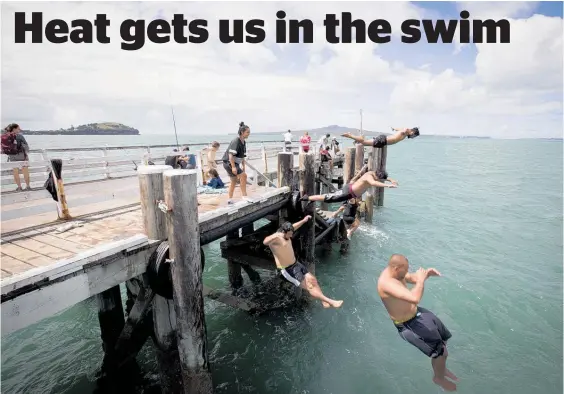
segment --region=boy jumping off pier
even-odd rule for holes
[[[354,140],[358,143],[360,143],[366,146],[371,146],[377,148],[381,148],[388,145],[393,145],[405,139],[406,138],[411,139],[415,138],[420,135],[418,127],[410,128],[406,128],[402,129],[393,128],[391,129],[397,132],[393,135],[387,136],[383,134],[373,138],[372,141],[364,139],[364,136],[354,136],[350,133],[341,134],[344,137],[349,138]]]
[[[433,382],[447,391],[456,391],[457,387],[453,381],[458,381],[457,377],[445,367],[448,355],[447,342],[452,336],[450,332],[438,317],[430,311],[418,306],[423,296],[425,280],[433,276],[441,276],[440,272],[433,268],[426,269],[420,268],[414,273],[409,273],[409,262],[405,256],[398,254],[393,254],[389,260],[388,265],[382,272],[378,280],[377,288],[380,297],[401,338],[413,345],[431,359],[434,375]],[[412,289],[407,288],[407,283],[416,284]]]
[[[321,301],[324,308],[338,308],[342,306],[343,301],[330,299],[324,295],[316,279],[299,260],[296,259],[292,245],[292,238],[295,232],[305,223],[312,218],[308,215],[300,221],[293,224],[289,222],[284,223],[278,231],[264,239],[263,244],[269,246],[274,256],[277,268],[282,276],[289,282],[308,291],[312,297]]]
[[[366,191],[370,187],[397,188],[398,182],[388,177],[387,172],[382,170],[374,171],[366,171],[368,165],[365,165],[353,179],[340,190],[336,192],[322,195],[315,195],[311,196],[305,195],[301,197],[300,201],[323,201],[329,203],[343,202],[352,199],[360,198]],[[384,183],[387,181],[391,183],[388,184]]]

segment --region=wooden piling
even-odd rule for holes
[[[284,152],[278,153],[277,176],[277,184],[279,188],[285,186],[292,187],[294,180],[294,174],[293,170],[294,164],[294,157],[292,153]],[[283,223],[288,217],[288,212],[286,208],[282,208],[279,212],[279,224]]]
[[[263,173],[268,173],[268,161],[266,149],[265,150],[264,143],[261,148],[261,157],[263,161],[264,169]]]
[[[159,373],[161,394],[173,394],[182,392],[182,384],[180,360],[177,343],[176,328],[176,314],[173,300],[169,300],[156,294],[153,303],[154,335],[154,341],[160,374]]]
[[[61,178],[58,178],[54,169],[55,165],[55,162],[60,161],[60,160],[51,159],[53,160],[50,160],[52,177],[56,191],[57,199],[58,216],[60,220],[71,220],[72,218],[69,211],[68,205],[66,199],[66,195],[64,189],[64,182],[62,178],[62,163],[61,166]]]
[[[151,239],[163,240],[168,237],[166,225],[166,215],[158,208],[158,201],[164,201],[163,176],[163,172],[173,168],[167,165],[148,165],[146,166],[139,166],[137,170],[139,180],[140,198],[143,221],[146,234]]]
[[[174,309],[174,302],[155,293],[153,301],[152,310],[154,337],[156,352],[160,373],[160,385],[163,394],[169,394],[180,392],[182,388],[180,364],[176,335],[176,325]],[[140,197],[145,230],[147,235],[150,239],[166,240],[168,236],[166,214],[158,206],[158,201],[164,201],[164,194],[163,171],[172,170],[172,166],[156,165],[154,166],[139,166],[138,172],[140,187]]]
[[[354,171],[355,175],[359,171],[361,170],[364,165],[364,145],[362,144],[356,144],[355,149],[355,166]]]
[[[244,263],[241,267],[244,269],[252,283],[257,284],[261,282],[260,274],[249,265]],[[241,236],[244,237],[253,233],[254,231],[254,222],[246,225],[241,228]]]
[[[125,320],[119,284],[103,292],[96,295],[98,310],[98,318],[99,320],[104,353],[105,353],[103,365],[110,365],[111,359],[115,359],[115,348],[119,337],[124,327]]]
[[[171,260],[171,273],[173,285],[173,294],[176,316],[176,328],[184,394],[208,394],[213,392],[213,386],[208,356],[206,326],[204,311],[204,302],[200,248],[200,228],[198,220],[197,181],[197,172],[193,170],[169,170],[164,173],[164,186],[166,206],[169,210],[167,216],[168,239],[170,247],[169,251]]]
[[[377,169],[385,171],[386,170],[387,152],[387,146],[383,146],[385,147],[379,148],[380,151],[378,157]],[[383,206],[384,204],[384,194],[385,188],[378,188],[378,197],[377,206]]]
[[[292,170],[294,165],[293,162],[293,154],[288,152],[279,152],[278,155],[278,188],[286,186],[291,186],[292,178]]]
[[[373,216],[373,208],[375,199],[375,195],[376,189],[370,186],[365,195],[366,210],[365,215],[365,221],[372,224]],[[376,170],[375,165],[377,157],[377,148],[371,148],[369,153],[367,167],[368,165],[368,171],[372,171]]]
[[[356,148],[354,147],[350,147],[345,149],[345,161],[343,167],[343,180],[344,184],[348,184],[353,177],[354,177]]]
[[[240,264],[230,259],[227,260],[228,270],[228,278],[232,289],[236,290],[243,286],[243,279],[241,269],[242,268]],[[233,240],[239,238],[239,228],[235,231],[229,232],[226,237],[226,240]]]
[[[320,170],[320,176],[324,178],[329,182],[331,182],[333,175],[329,163],[325,162],[321,163]],[[331,193],[332,191],[328,186],[321,181],[319,182],[320,188],[320,194],[324,194]],[[328,209],[328,205],[327,203],[323,201],[320,205],[321,210],[327,211]]]
[[[107,372],[114,373],[127,363],[135,358],[150,335],[151,326],[147,323],[152,319],[152,302],[155,295],[146,282],[140,289],[139,293],[120,334],[115,346],[115,359],[110,363],[104,364],[103,369]]]
[[[315,203],[305,204],[304,215],[310,215],[311,219],[306,223],[302,227],[299,231],[301,240],[301,245],[300,256],[311,274],[315,274],[315,216],[316,212],[315,207]],[[315,156],[313,152],[306,153],[302,153],[304,166],[303,174],[300,187],[302,194],[312,195],[315,190]]]

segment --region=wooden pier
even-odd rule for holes
[[[349,180],[355,169],[364,166],[364,149],[347,150],[344,159],[334,160],[333,168],[316,160],[315,153],[276,153],[276,171],[270,172],[265,148],[258,159],[265,165],[259,170],[257,164],[246,167],[254,171],[254,179],[247,189],[252,202],[241,201],[228,205],[227,194],[207,195],[197,193],[202,170],[176,170],[164,165],[139,165],[134,176],[65,185],[65,195],[69,202],[70,220],[57,220],[57,210],[43,211],[37,208],[46,205],[45,196],[22,200],[11,193],[1,196],[11,201],[12,212],[19,210],[23,213],[2,221],[1,245],[1,308],[3,336],[38,322],[90,297],[97,297],[102,340],[105,356],[100,364],[104,375],[117,374],[121,367],[134,361],[144,342],[151,336],[156,345],[163,393],[213,393],[208,355],[203,301],[206,297],[249,312],[259,313],[288,304],[266,301],[242,291],[245,287],[265,286],[276,292],[288,290],[290,304],[303,299],[303,295],[275,276],[264,280],[254,268],[276,271],[273,256],[261,241],[277,229],[283,220],[297,221],[307,214],[314,218],[297,232],[301,247],[295,251],[314,273],[316,268],[315,251],[317,245],[330,250],[332,244],[339,244],[343,253],[349,243],[342,219],[329,220],[330,213],[298,201],[300,194],[332,191]],[[229,284],[219,290],[203,286],[202,275],[205,259],[202,246],[223,238],[221,249],[229,275]],[[81,199],[88,200],[96,191],[113,189],[113,198],[89,204],[71,204]],[[368,160],[369,167],[385,165],[385,154],[372,148]],[[128,297],[124,314],[119,287],[125,283]],[[255,221],[267,219],[268,224],[255,229]],[[380,206],[378,194],[371,192],[372,199]],[[26,216],[23,212],[34,209],[40,213]],[[246,272],[250,282],[246,286],[241,270]],[[11,212],[3,204],[2,214]]]

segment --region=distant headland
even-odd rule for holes
[[[71,127],[67,129],[51,130],[22,130],[23,135],[140,135],[139,130],[119,123],[107,122],[102,123],[92,123],[75,127],[71,125]]]

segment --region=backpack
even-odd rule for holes
[[[16,136],[15,134],[6,132],[7,133],[2,134],[1,137],[1,153],[4,154],[10,155],[14,155],[18,154],[20,150],[16,140]]]

